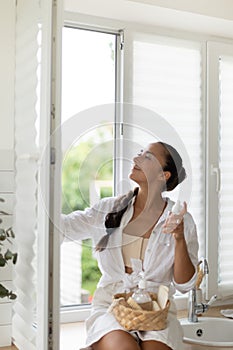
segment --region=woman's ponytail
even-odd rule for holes
[[[117,197],[114,204],[112,211],[107,214],[105,218],[106,235],[103,236],[99,241],[96,246],[95,250],[100,252],[104,250],[107,247],[110,235],[114,232],[116,228],[120,226],[120,223],[123,215],[127,209],[129,204],[133,197],[137,195],[139,189],[135,187],[134,191],[130,190],[127,194]]]

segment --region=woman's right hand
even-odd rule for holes
[[[172,234],[175,236],[179,235],[178,236],[177,238],[184,235],[183,220],[184,215],[187,213],[187,204],[188,203],[184,202],[183,207],[180,213],[179,214],[175,214],[171,212],[169,214],[165,221],[162,231],[165,234]]]

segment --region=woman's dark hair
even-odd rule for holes
[[[166,159],[166,163],[164,167],[163,166],[163,171],[167,171],[170,172],[171,176],[169,178],[166,183],[166,189],[167,191],[171,191],[186,178],[186,172],[183,166],[182,158],[181,158],[179,154],[176,150],[175,148],[168,144],[163,142],[158,142],[164,147]]]
[[[120,223],[123,215],[127,209],[130,201],[131,201],[133,197],[137,195],[139,188],[135,188],[134,191],[130,190],[127,194],[117,197],[114,204],[112,211],[107,214],[105,218],[106,235],[103,236],[97,244],[95,250],[100,252],[104,250],[107,246],[110,235],[113,233],[116,228],[120,226]]]
[[[138,194],[138,187],[133,190],[135,191],[130,191],[126,194],[116,198],[112,211],[106,215],[105,219],[106,235],[103,236],[97,244],[95,250],[101,252],[107,247],[109,238],[116,228],[120,226],[120,224],[123,214],[125,213],[132,198]],[[171,175],[166,183],[166,190],[169,191],[173,190],[175,187],[185,179],[186,175],[185,169],[183,167],[182,159],[177,151],[170,145],[162,142],[157,142],[164,147],[164,150],[166,159],[166,163],[162,171],[167,171],[171,173]]]

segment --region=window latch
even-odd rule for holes
[[[213,167],[215,166],[211,165],[211,175],[215,175],[216,177],[216,192],[219,192],[221,187],[221,173],[219,168],[217,167]]]

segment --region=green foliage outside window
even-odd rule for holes
[[[85,141],[81,142],[69,150],[64,157],[62,169],[62,211],[66,214],[74,210],[82,210],[90,205],[89,193],[91,181],[100,180],[112,180],[113,168],[113,142],[111,138],[112,130],[112,125],[108,126],[104,126],[104,131],[100,129],[97,129],[94,134]]]
[[[111,181],[113,174],[113,151],[112,130],[112,126],[104,126],[104,130],[100,128],[94,131],[92,135],[84,141],[79,143],[67,152],[63,160],[62,173],[62,213],[67,214],[75,210],[83,210],[90,205],[90,198],[89,194],[91,181],[102,180]],[[91,240],[83,241],[82,248],[82,288],[88,290],[92,296],[100,276],[100,272],[98,268],[96,260],[93,258],[92,253]],[[103,198],[112,195],[112,189],[106,186],[103,186],[100,191],[100,197]]]
[[[91,244],[92,244],[91,240],[84,240],[82,246],[82,256],[81,260],[82,264],[82,288],[89,291],[92,296],[96,288],[96,285],[101,275],[95,259],[93,259],[92,253],[92,249]]]

